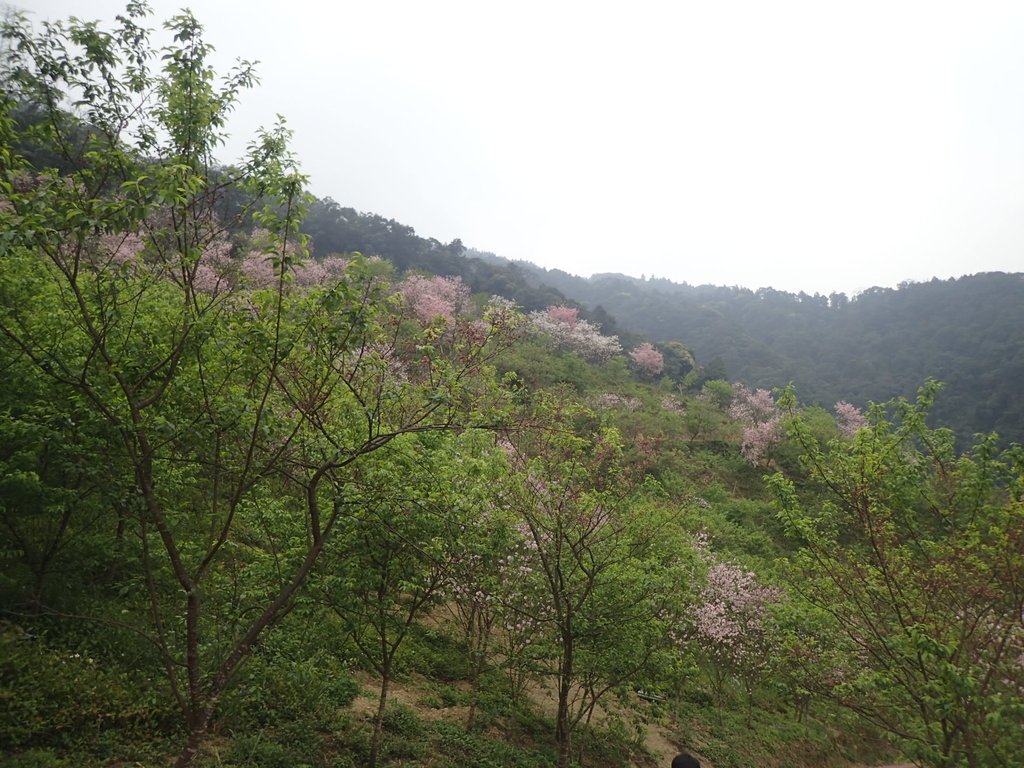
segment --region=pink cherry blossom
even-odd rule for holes
[[[562,324],[574,329],[579,321],[578,314],[578,308],[561,305],[548,306],[546,312],[549,318],[553,322]]]
[[[469,296],[469,290],[458,276],[452,277],[409,275],[398,286],[398,292],[420,322],[425,325],[441,320],[446,324],[454,321],[455,317],[462,308]]]
[[[757,465],[771,448],[782,439],[782,416],[769,390],[761,389],[753,391],[740,383],[734,386],[734,397],[728,414],[743,425],[741,453],[751,464]]]
[[[768,620],[768,608],[780,599],[780,591],[760,584],[755,574],[731,563],[715,561],[708,570],[707,582],[700,594],[695,616],[695,626],[698,642],[721,661],[744,666],[758,666],[764,653],[764,638]]]
[[[528,318],[530,331],[546,340],[558,350],[574,352],[591,361],[603,362],[622,350],[617,336],[604,336],[596,326],[584,320],[578,318],[576,309],[562,306],[551,306],[545,310],[531,313]]]
[[[656,349],[650,342],[644,342],[628,353],[631,358],[638,371],[644,375],[655,376],[660,374],[664,369],[664,358],[661,352]]]
[[[837,426],[842,437],[850,439],[861,429],[867,426],[867,419],[863,412],[855,406],[844,401],[839,401],[834,406],[836,417]]]

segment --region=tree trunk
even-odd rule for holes
[[[212,705],[207,705],[195,713],[191,719],[189,734],[185,747],[179,755],[173,768],[186,768],[191,765],[207,735]]]
[[[383,733],[383,722],[385,713],[390,682],[390,672],[391,666],[390,659],[386,659],[382,668],[382,677],[378,709],[374,720],[369,759],[369,768],[376,768],[379,756]]]
[[[573,671],[574,650],[571,636],[563,638],[562,660],[560,665],[556,738],[558,746],[558,768],[569,768],[571,757],[571,728],[569,714],[569,701]]]
[[[473,657],[473,664],[471,682],[471,697],[465,727],[468,732],[472,727],[479,700],[481,678],[487,657],[491,628],[491,618],[489,612],[482,609],[477,611],[472,619],[475,637],[470,640]]]

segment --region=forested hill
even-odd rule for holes
[[[1024,373],[1024,274],[987,273],[947,280],[902,284],[899,289],[872,288],[850,299],[844,294],[819,295],[795,294],[765,288],[754,291],[738,287],[694,286],[658,279],[644,280],[616,274],[597,275],[588,279],[531,266],[524,268],[536,283],[551,286],[590,307],[601,306],[624,326],[654,340],[681,339],[703,365],[720,370],[724,377],[758,387],[780,386],[794,381],[802,398],[829,406],[841,398],[859,405],[911,394],[928,376],[946,383],[933,414],[936,422],[952,426],[963,439],[978,431],[997,431],[1005,440],[1024,441],[1024,397],[1020,396]]]
[[[386,258],[399,270],[416,269],[438,275],[458,275],[475,292],[499,295],[514,300],[523,308],[530,311],[565,302],[565,297],[556,289],[539,285],[536,281],[528,281],[524,271],[519,265],[503,260],[484,260],[466,257],[466,249],[458,238],[447,245],[433,238],[419,236],[412,227],[374,213],[361,212],[341,205],[329,197],[313,201],[301,227],[311,238],[313,256],[321,258],[331,254],[356,252]]]
[[[951,280],[904,284],[898,289],[872,288],[852,298],[838,292],[827,296],[762,289],[679,284],[663,279],[640,279],[618,274],[601,274],[588,279],[467,249],[457,240],[447,244],[417,235],[414,228],[372,213],[361,213],[327,198],[314,203],[303,227],[312,237],[315,256],[355,251],[382,256],[402,270],[410,268],[460,277],[475,291],[506,296],[530,312],[552,304],[579,304],[608,333],[684,343],[710,377],[742,381],[753,387],[770,388],[795,383],[802,399],[829,407],[840,399],[860,405],[913,394],[925,380],[932,377],[946,384],[932,415],[936,423],[951,426],[965,442],[975,432],[997,431],[1005,441],[1024,442],[1024,399],[1019,394],[1024,375],[1024,274],[987,273]]]
[[[198,20],[187,9],[168,20],[158,48],[146,3],[131,2],[109,32],[77,18],[41,25],[16,12],[0,21],[0,578],[0,766],[12,768],[364,766],[368,768],[657,768],[683,748],[715,768],[849,768],[904,759],[924,768],[1008,768],[1024,753],[1024,464],[1021,451],[984,446],[956,455],[949,436],[925,425],[937,387],[865,414],[847,401],[830,413],[714,376],[676,339],[703,347],[720,327],[734,377],[754,365],[758,384],[794,377],[819,398],[802,360],[849,400],[858,377],[901,387],[930,374],[971,383],[964,407],[1007,389],[983,378],[1020,357],[1020,279],[996,276],[833,300],[538,272],[424,237],[393,220],[314,200],[305,224],[315,259],[295,236],[309,199],[283,123],[257,134],[235,166],[213,162],[237,98],[257,81],[244,61],[220,79]],[[602,303],[661,343],[615,339]],[[591,318],[581,318],[574,300],[592,302]]]

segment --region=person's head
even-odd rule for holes
[[[700,768],[700,764],[698,760],[688,753],[684,752],[676,756],[671,763],[671,768]]]

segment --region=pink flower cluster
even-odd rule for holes
[[[446,324],[454,321],[455,317],[462,308],[469,296],[469,288],[462,283],[461,277],[452,277],[409,275],[397,286],[398,292],[420,322],[424,325],[428,325],[440,319]]]
[[[143,249],[143,241],[136,233],[124,233],[115,235],[104,235],[100,238],[102,249],[110,264],[124,265],[136,263]]]
[[[781,415],[770,391],[765,389],[753,391],[741,384],[735,384],[734,389],[734,398],[729,410],[729,415],[743,424],[741,454],[752,464],[757,465],[770,448],[779,442],[782,437]]]
[[[553,322],[565,325],[571,328],[575,327],[579,321],[578,312],[578,308],[570,307],[562,305],[552,305],[547,308],[546,312],[550,320]]]
[[[266,233],[257,233],[250,242],[253,247],[240,258],[235,255],[233,246],[223,235],[216,237],[205,249],[196,268],[193,284],[196,291],[210,295],[218,295],[239,285],[254,289],[268,288],[276,284],[280,278],[279,267],[274,264],[278,254],[269,253],[257,247],[261,241],[267,237]],[[294,258],[288,269],[294,285],[304,288],[308,288],[339,280],[343,277],[348,264],[348,260],[335,256],[320,260]]]
[[[839,432],[842,437],[848,439],[852,439],[856,433],[867,425],[867,419],[864,413],[855,406],[844,401],[839,401],[834,406],[834,411],[836,414],[836,421]]]
[[[749,665],[758,663],[758,658],[764,651],[763,645],[769,606],[777,602],[780,596],[779,590],[759,584],[756,575],[731,563],[714,562],[707,573],[707,583],[701,592],[695,615],[695,627],[698,640],[705,648],[721,659],[730,663]]]
[[[628,353],[638,371],[642,374],[650,376],[655,376],[661,374],[664,369],[664,359],[663,354],[659,351],[649,342],[644,342]]]
[[[546,338],[557,349],[574,352],[591,361],[604,362],[622,350],[617,336],[603,336],[597,327],[587,321],[578,318],[578,309],[561,306],[551,306],[545,310],[531,313],[528,318],[530,330],[537,335]]]
[[[729,409],[729,416],[740,421],[753,423],[769,421],[778,415],[777,407],[771,392],[765,389],[751,390],[742,384],[735,384],[733,401]]]

